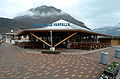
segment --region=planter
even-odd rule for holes
[[[117,74],[119,70],[120,64],[119,63],[114,61],[115,62],[113,62],[104,70],[104,74],[111,75],[113,77],[115,77]]]
[[[103,74],[97,79],[112,79],[114,78],[110,76],[105,74]]]
[[[55,51],[47,50],[42,50],[41,53],[48,54],[60,54],[60,51],[56,50]]]

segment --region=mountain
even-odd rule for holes
[[[15,30],[16,31],[23,28],[33,28],[32,24],[33,25],[34,24],[30,23],[21,21],[17,21],[12,19],[4,18],[0,18],[0,33],[4,33],[9,32],[12,30]]]
[[[22,28],[35,28],[37,27],[33,25],[36,24],[47,24],[52,23],[58,20],[62,19],[72,23],[81,26],[79,27],[83,27],[88,29],[90,28],[87,28],[83,22],[77,20],[70,15],[64,12],[63,11],[52,6],[48,6],[45,5],[41,6],[34,8],[30,9],[24,13],[25,12],[21,13],[22,14],[18,16],[13,18],[14,19],[4,18],[0,18],[0,33],[3,33],[10,32],[10,30],[14,30],[17,31]]]
[[[32,23],[37,24],[47,24],[52,23],[58,20],[62,19],[75,24],[88,29],[90,28],[87,28],[83,22],[77,20],[70,15],[64,12],[63,11],[52,6],[48,6],[44,5],[42,6],[41,6],[34,8],[30,9],[23,14],[23,15],[15,17],[14,19],[19,21],[23,21]]]
[[[116,36],[120,36],[120,23],[116,24],[118,25],[112,26],[107,26],[100,28],[95,29],[92,31],[96,32],[109,35]]]

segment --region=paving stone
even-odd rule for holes
[[[96,78],[96,76],[92,76],[92,78]]]
[[[106,66],[107,65],[104,65],[100,64],[98,60],[95,60],[99,58],[100,54],[101,51],[95,52],[88,54],[60,54],[56,55],[46,54],[34,54],[34,51],[31,55],[31,53],[20,52],[22,51],[20,50],[14,46],[10,44],[3,44],[0,48],[0,79],[96,79],[103,71]],[[110,52],[110,56],[112,57],[114,52],[113,50],[116,48],[112,48],[108,50],[104,50],[107,52]],[[113,62],[113,60],[118,61],[120,62],[120,60],[115,58],[110,58]]]

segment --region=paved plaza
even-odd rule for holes
[[[53,55],[55,54],[50,54],[32,53],[28,53],[24,51],[23,51],[16,46],[9,44],[3,43],[0,47],[0,79],[97,79],[99,76],[103,71],[106,67],[106,65],[103,65],[99,63],[100,53],[101,51],[105,51],[110,53],[110,58],[108,58],[112,61],[116,61],[120,62],[120,59],[114,58],[114,49],[115,51],[116,47],[109,48],[107,49],[90,52],[83,54],[64,54],[66,53],[61,54]]]

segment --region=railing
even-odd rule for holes
[[[93,50],[103,48],[110,47],[112,45],[109,43],[80,43],[76,42],[78,43],[72,43],[70,44],[70,48],[77,49],[82,49],[89,50]]]
[[[40,43],[36,42],[18,42],[17,45],[23,47],[41,47],[42,45]]]

